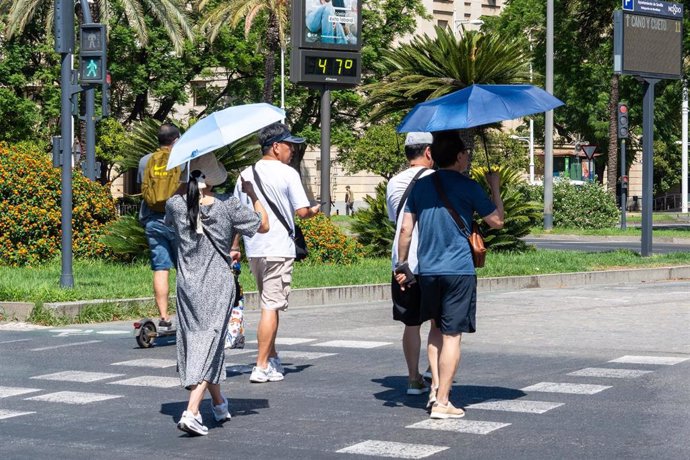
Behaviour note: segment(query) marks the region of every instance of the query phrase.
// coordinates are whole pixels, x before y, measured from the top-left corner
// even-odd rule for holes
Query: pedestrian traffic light
[[[105,85],[107,72],[106,69],[107,64],[106,59],[106,28],[104,24],[85,24],[80,26],[79,72],[79,79],[81,84],[94,85]]]
[[[627,104],[619,103],[617,109],[617,124],[618,128],[617,131],[619,139],[627,139],[629,136],[628,113],[628,108]]]

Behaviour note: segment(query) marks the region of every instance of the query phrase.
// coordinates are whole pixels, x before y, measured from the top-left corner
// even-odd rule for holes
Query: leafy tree
[[[0,141],[16,142],[22,140],[30,138],[35,135],[36,128],[39,126],[41,119],[37,104],[25,98],[17,96],[12,90],[5,88],[0,88]]]
[[[529,77],[526,55],[518,41],[495,33],[489,34],[473,31],[466,31],[458,40],[451,29],[436,27],[436,37],[426,35],[414,37],[411,42],[400,46],[383,54],[383,62],[388,71],[387,76],[380,81],[372,83],[365,88],[370,95],[367,105],[373,108],[370,114],[373,122],[403,111],[409,110],[418,103],[435,98],[476,83],[500,84],[505,83],[523,83],[528,81]]]
[[[397,134],[393,125],[389,124],[381,124],[377,125],[370,125],[362,138],[358,140],[352,149],[341,150],[337,160],[342,164],[346,172],[353,174],[362,171],[369,171],[379,175],[388,180],[405,167],[407,161],[403,149],[404,136]]]
[[[191,37],[191,29],[185,11],[187,4],[180,0],[99,0],[97,8],[101,20],[106,23],[113,19],[119,22],[119,17],[124,17],[128,27],[135,33],[139,42],[143,45],[148,44],[149,30],[146,21],[147,17],[155,18],[165,29],[170,40],[177,52],[182,52],[184,40]],[[0,0],[0,11],[7,11],[8,15],[5,32],[8,38],[22,34],[25,29],[37,16],[44,19],[48,30],[52,30],[52,7],[55,0]]]
[[[286,31],[289,21],[289,4],[287,0],[231,0],[227,2],[221,2],[207,14],[202,24],[202,28],[208,32],[208,37],[210,42],[214,41],[223,25],[228,24],[233,28],[238,26],[240,22],[244,20],[245,37],[249,35],[249,31],[255,23],[255,19],[262,13],[267,14],[266,25],[265,45],[266,49],[264,80],[263,101],[271,103],[273,99],[273,84],[275,77],[275,54],[280,50],[286,50]],[[204,9],[210,0],[200,0],[200,9]]]
[[[357,210],[353,216],[354,219],[351,228],[353,232],[357,235],[357,240],[363,245],[367,255],[371,257],[384,257],[390,255],[391,248],[395,233],[395,226],[388,218],[386,203],[386,190],[387,182],[385,181],[378,184],[375,190],[376,193],[374,197],[368,195],[364,197],[364,201],[368,206]]]

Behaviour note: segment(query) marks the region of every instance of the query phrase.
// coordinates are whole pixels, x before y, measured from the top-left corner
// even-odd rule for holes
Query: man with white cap
[[[388,182],[386,196],[389,220],[396,223],[396,231],[392,249],[392,264],[394,269],[398,259],[397,249],[405,202],[417,179],[432,173],[434,164],[431,155],[430,146],[433,140],[430,132],[409,132],[405,141],[405,153],[409,163],[409,168],[391,178]],[[407,395],[418,395],[430,391],[419,372],[419,360],[421,343],[420,330],[421,322],[420,305],[420,293],[418,283],[413,284],[402,290],[394,278],[391,284],[393,307],[393,319],[405,324],[402,340],[403,349],[408,369],[408,378]],[[436,329],[431,328],[428,340],[428,352],[433,384],[438,352],[438,343],[441,338]],[[416,275],[417,271],[416,251],[417,247],[417,232],[415,228],[413,235],[408,262],[410,270]]]
[[[257,361],[250,377],[252,383],[273,382],[283,380],[284,370],[275,347],[275,342],[279,324],[279,312],[287,309],[295,254],[295,245],[291,234],[281,220],[285,221],[294,234],[294,214],[303,219],[312,217],[319,212],[320,205],[311,206],[304,189],[298,172],[289,165],[294,153],[294,146],[305,142],[304,138],[293,136],[285,124],[275,123],[262,129],[257,135],[263,156],[255,165],[242,171],[240,177],[254,184],[254,188],[269,216],[270,229],[267,233],[243,238],[246,254],[249,260],[250,269],[256,280],[260,300],[261,316],[257,330],[258,350]],[[244,203],[249,199],[241,190],[241,180],[237,180],[235,195]],[[233,245],[232,251],[239,251],[239,235]]]

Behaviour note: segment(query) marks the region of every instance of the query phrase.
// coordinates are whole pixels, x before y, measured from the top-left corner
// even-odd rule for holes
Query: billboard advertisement
[[[359,50],[361,46],[361,32],[360,28],[361,18],[361,0],[299,0],[302,2],[300,12],[301,17],[292,25],[300,28],[299,36],[300,42],[299,47],[304,48],[324,49]]]

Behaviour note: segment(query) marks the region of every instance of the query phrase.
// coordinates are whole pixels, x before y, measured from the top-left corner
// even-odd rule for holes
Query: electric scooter
[[[170,322],[173,323],[168,327],[163,327],[158,325],[158,319],[148,318],[144,318],[134,323],[134,334],[136,342],[140,348],[149,348],[154,346],[157,338],[173,336],[176,334],[177,322],[176,316],[171,316]]]

